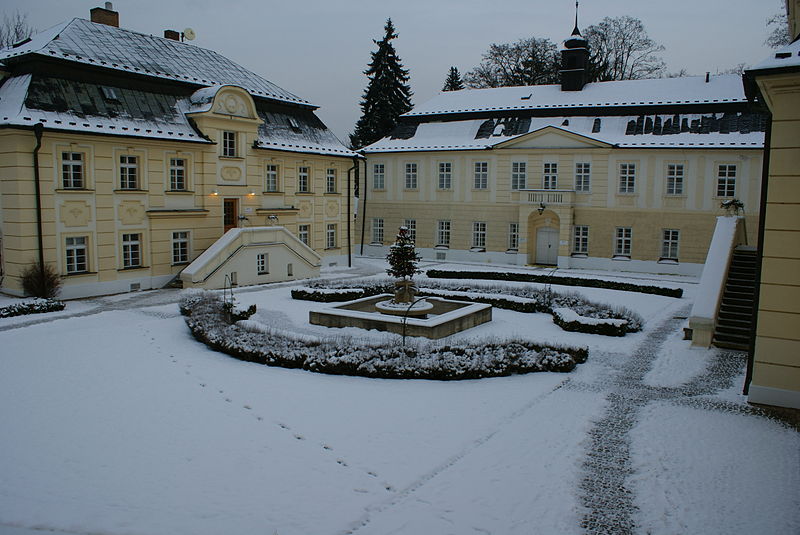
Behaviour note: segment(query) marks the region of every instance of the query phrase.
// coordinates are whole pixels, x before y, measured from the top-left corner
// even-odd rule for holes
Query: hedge
[[[50,299],[45,299],[38,298],[22,303],[14,304],[3,307],[0,307],[0,318],[5,318],[31,314],[45,313],[63,310],[66,305],[61,301]]]

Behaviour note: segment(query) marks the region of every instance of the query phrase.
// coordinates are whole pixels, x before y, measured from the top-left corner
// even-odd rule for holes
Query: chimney
[[[180,41],[180,33],[174,30],[173,30],[168,29],[164,30],[164,38],[171,39],[171,40]]]
[[[105,2],[105,8],[98,7],[90,9],[90,18],[91,22],[96,23],[103,24],[114,27],[119,27],[119,13],[113,10],[112,2]]]

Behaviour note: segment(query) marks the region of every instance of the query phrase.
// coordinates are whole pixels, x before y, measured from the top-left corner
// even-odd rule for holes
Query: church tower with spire
[[[588,83],[589,65],[589,51],[588,42],[581,34],[578,28],[578,3],[576,0],[576,7],[575,26],[570,36],[564,43],[564,48],[561,52],[562,67],[560,71],[561,79],[561,87],[562,91],[580,91]]]

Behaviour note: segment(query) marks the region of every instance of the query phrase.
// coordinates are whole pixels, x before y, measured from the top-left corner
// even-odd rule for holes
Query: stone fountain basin
[[[406,335],[411,336],[418,336],[434,339],[442,338],[487,322],[492,320],[492,305],[458,301],[428,296],[427,302],[433,305],[427,312],[427,318],[408,317],[406,321]],[[309,314],[309,320],[311,324],[337,328],[352,327],[403,334],[403,317],[383,314],[377,311],[375,304],[393,298],[389,293],[350,301],[326,308],[313,310]]]

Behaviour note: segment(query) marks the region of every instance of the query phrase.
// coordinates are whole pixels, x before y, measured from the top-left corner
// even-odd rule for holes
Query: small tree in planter
[[[407,227],[401,226],[397,235],[395,243],[390,247],[387,259],[390,265],[387,274],[398,279],[395,283],[396,288],[393,302],[398,303],[410,303],[414,300],[415,290],[412,279],[415,274],[421,273],[416,264],[422,259],[416,252],[414,243],[411,238]]]

